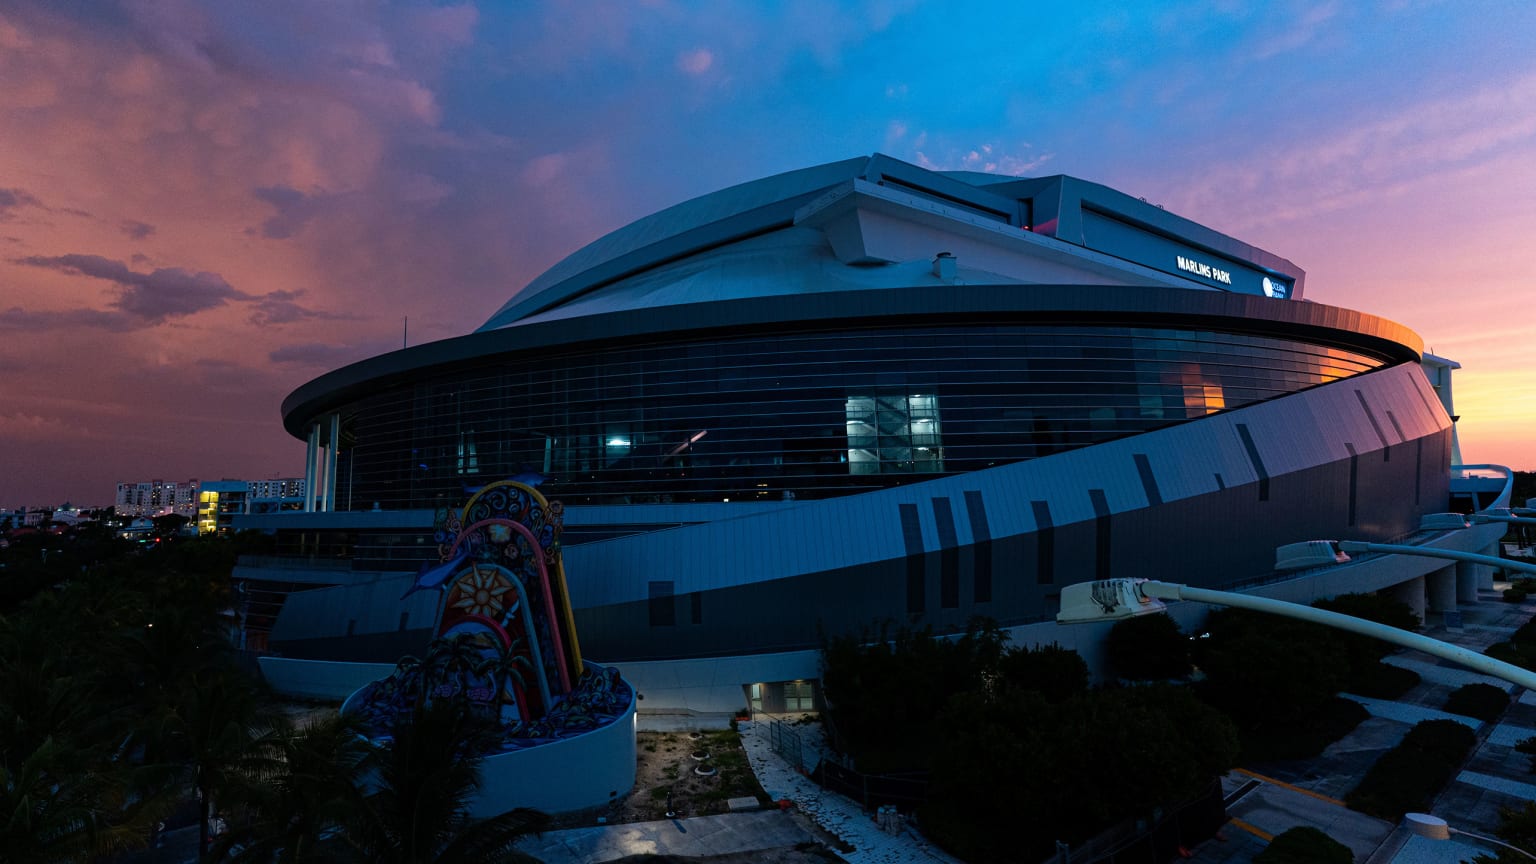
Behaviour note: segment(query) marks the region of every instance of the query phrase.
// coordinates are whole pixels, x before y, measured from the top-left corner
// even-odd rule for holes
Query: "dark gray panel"
[[[1149,504],[1157,505],[1162,503],[1162,497],[1157,485],[1156,480],[1151,468],[1149,459],[1146,454],[1136,453],[1133,457],[1141,482]]]
[[[990,531],[984,501],[980,492],[976,490],[965,490],[964,497],[974,548],[974,554],[972,563],[973,581],[973,603],[989,603],[992,598],[992,568],[993,554]]]
[[[904,503],[899,505],[899,509],[906,560],[906,610],[908,614],[921,614],[926,609],[926,594],[924,549],[918,511],[915,504]]]
[[[1258,477],[1259,501],[1268,501],[1270,490],[1270,478],[1258,451],[1247,424],[1236,424],[1236,428],[1251,463]]]
[[[950,499],[946,496],[932,499],[933,507],[940,546],[940,608],[954,609],[959,607],[959,563],[958,540]]]

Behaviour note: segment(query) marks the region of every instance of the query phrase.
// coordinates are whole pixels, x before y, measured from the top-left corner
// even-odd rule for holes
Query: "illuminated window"
[[[845,420],[848,445],[847,458],[850,474],[912,473],[939,472],[943,470],[942,441],[937,395],[912,395],[851,396],[845,402]]]

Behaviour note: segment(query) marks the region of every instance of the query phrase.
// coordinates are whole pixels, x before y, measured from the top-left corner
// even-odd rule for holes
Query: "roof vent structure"
[[[950,252],[939,252],[933,260],[933,274],[941,279],[951,280],[957,277],[957,259]]]

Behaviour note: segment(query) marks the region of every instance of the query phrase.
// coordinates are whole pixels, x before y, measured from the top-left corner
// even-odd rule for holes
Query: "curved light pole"
[[[1404,817],[1404,825],[1413,835],[1435,840],[1450,840],[1454,834],[1464,836],[1513,851],[1532,860],[1536,860],[1536,856],[1521,848],[1497,839],[1451,827],[1445,820],[1429,814],[1417,813],[1407,813]]]
[[[1308,544],[1325,544],[1342,553],[1361,552],[1413,555],[1479,564],[1501,569],[1536,574],[1536,564],[1515,561],[1499,557],[1439,548],[1396,544],[1386,544],[1352,540],[1332,541],[1307,541]],[[1279,569],[1300,569],[1334,563],[1343,563],[1336,556],[1325,561],[1298,557],[1289,560],[1281,559]],[[1302,544],[1291,544],[1276,552],[1289,549]],[[1343,561],[1348,561],[1347,554]]]
[[[1065,585],[1061,593],[1061,610],[1056,619],[1062,624],[1122,619],[1138,615],[1164,612],[1163,600],[1184,600],[1246,609],[1298,619],[1376,638],[1455,662],[1474,670],[1536,691],[1536,673],[1461,647],[1386,625],[1305,605],[1244,594],[1141,579],[1113,579]]]

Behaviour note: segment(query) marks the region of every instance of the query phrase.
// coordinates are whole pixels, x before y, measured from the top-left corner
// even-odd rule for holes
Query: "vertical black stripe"
[[[950,609],[959,608],[959,549],[951,503],[948,497],[933,498],[932,501],[940,547],[940,608]]]
[[[1399,422],[1392,411],[1389,409],[1384,412],[1395,431],[1399,439],[1399,443],[1406,443],[1407,439]]]
[[[1352,527],[1356,526],[1357,514],[1358,462],[1358,454],[1352,443],[1346,443],[1346,447],[1350,455],[1349,483],[1348,494],[1348,515],[1347,526]]]
[[[906,605],[908,614],[922,614],[926,607],[925,596],[926,588],[925,584],[924,551],[918,510],[916,504],[902,503],[899,508],[906,559]]]
[[[1095,579],[1100,580],[1110,579],[1111,519],[1106,493],[1101,489],[1089,489],[1089,495],[1096,515],[1095,524]]]
[[[1037,557],[1036,570],[1037,584],[1054,584],[1054,527],[1048,502],[1043,500],[1033,500],[1031,504],[1037,528]]]
[[[1236,428],[1252,465],[1259,479],[1259,501],[1269,501],[1269,475],[1258,452],[1254,441],[1246,424],[1236,424]]]
[[[1145,494],[1150,505],[1159,505],[1163,503],[1148,457],[1144,454],[1137,453],[1133,456]]]
[[[1417,441],[1416,456],[1415,479],[1415,505],[1421,503],[1421,497],[1423,470],[1423,449],[1424,439],[1420,437]]]
[[[1390,461],[1390,445],[1362,390],[1356,389],[1355,392],[1359,401],[1362,406],[1373,429],[1384,450],[1384,461]]]
[[[967,490],[963,494],[972,536],[974,553],[973,576],[973,602],[979,603],[990,602],[992,598],[992,545],[990,531],[984,503],[981,493],[976,490]]]
[[[1218,490],[1225,490],[1226,486],[1222,476],[1219,472],[1214,474],[1214,478],[1218,488]]]
[[[1436,398],[1433,400],[1425,393],[1423,387],[1416,382],[1415,383],[1414,389],[1424,403],[1432,418],[1436,415],[1438,409],[1442,414],[1444,410],[1443,404],[1439,401],[1437,392],[1433,390],[1433,385],[1426,381],[1424,382],[1430,387],[1432,392],[1435,392]]]

